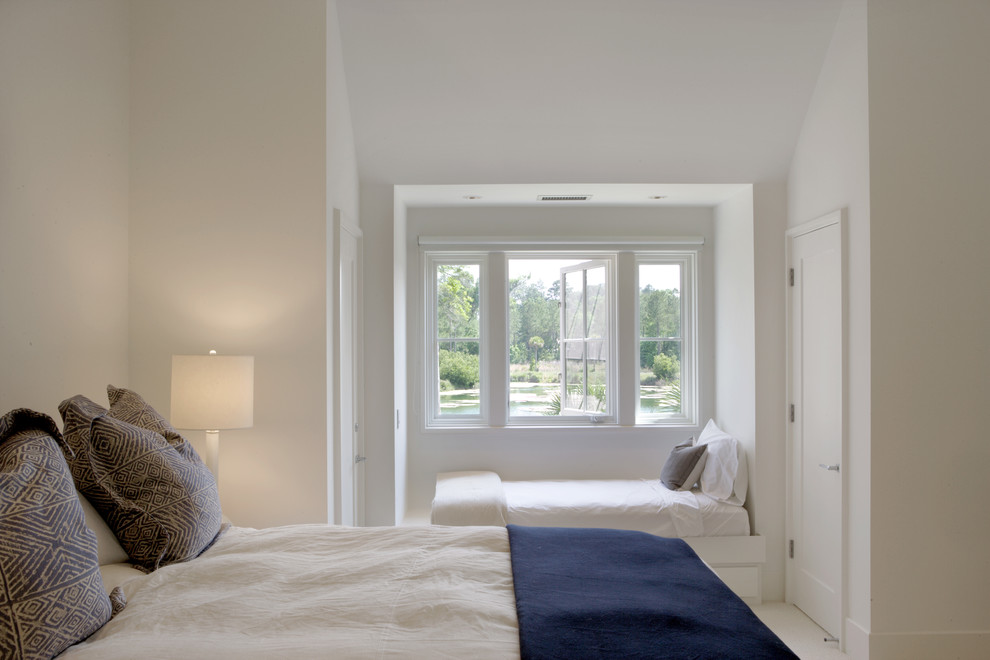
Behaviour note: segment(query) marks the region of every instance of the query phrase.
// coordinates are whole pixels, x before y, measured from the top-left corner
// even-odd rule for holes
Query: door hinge
[[[795,406],[794,404],[790,404],[789,411],[789,421],[794,423],[795,419]]]
[[[790,268],[789,271],[789,284],[792,288],[793,287],[795,283],[795,273],[794,268]]]
[[[790,540],[789,541],[789,558],[793,559],[794,557],[794,540],[792,539]]]

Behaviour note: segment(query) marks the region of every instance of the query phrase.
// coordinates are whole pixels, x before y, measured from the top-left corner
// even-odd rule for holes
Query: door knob
[[[838,472],[840,470],[840,466],[837,464],[829,465],[823,464],[819,464],[819,467],[829,471],[834,471]]]

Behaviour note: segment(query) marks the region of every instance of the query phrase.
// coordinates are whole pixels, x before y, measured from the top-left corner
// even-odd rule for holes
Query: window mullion
[[[582,333],[583,355],[583,387],[582,412],[588,412],[589,403],[589,359],[588,316],[588,269],[582,270]]]
[[[487,361],[487,386],[483,395],[487,396],[490,427],[504,427],[507,422],[509,402],[508,308],[508,275],[506,254],[502,252],[491,252],[488,257],[488,285],[485,313],[483,317],[487,334],[483,359]]]
[[[618,255],[616,279],[617,296],[615,297],[616,311],[614,316],[616,325],[615,339],[617,344],[616,348],[617,404],[614,408],[618,424],[629,427],[636,423],[636,417],[639,387],[639,346],[638,305],[635,254],[630,252],[623,252]]]

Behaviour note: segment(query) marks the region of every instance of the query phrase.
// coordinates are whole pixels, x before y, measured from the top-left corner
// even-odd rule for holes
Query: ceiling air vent
[[[538,201],[545,201],[556,202],[561,201],[565,202],[586,201],[590,199],[593,195],[583,195],[580,194],[576,195],[538,195]]]

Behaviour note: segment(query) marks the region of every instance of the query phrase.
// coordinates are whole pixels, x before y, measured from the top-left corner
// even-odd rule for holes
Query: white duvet
[[[128,601],[126,608],[90,638],[66,651],[60,658],[108,660],[142,658],[470,658],[519,658],[519,641],[507,533],[503,527],[340,528],[313,524],[258,530],[234,527],[198,559],[127,580],[122,586]]]
[[[638,530],[665,537],[691,537],[704,535],[704,524],[696,495],[689,491],[670,491],[657,480],[565,480],[561,481],[537,481],[503,482],[508,511],[508,523],[534,526],[596,527]]]

